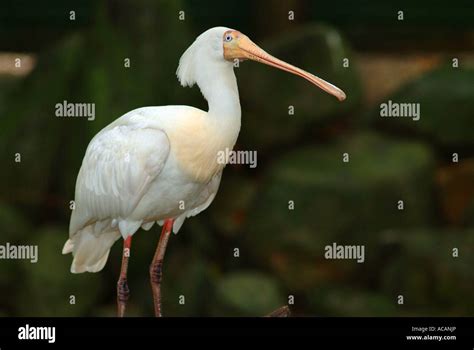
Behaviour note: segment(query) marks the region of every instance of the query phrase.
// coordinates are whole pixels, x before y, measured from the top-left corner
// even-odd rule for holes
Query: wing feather
[[[168,138],[164,130],[148,127],[141,127],[134,125],[119,125],[108,129],[104,130],[94,137],[88,147],[76,182],[75,207],[71,217],[70,228],[70,237],[85,226],[101,220],[126,219],[133,211],[149,187],[151,183],[161,172],[168,158],[170,146]]]

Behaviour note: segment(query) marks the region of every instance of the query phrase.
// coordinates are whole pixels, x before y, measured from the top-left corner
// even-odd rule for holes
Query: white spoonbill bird
[[[125,114],[101,130],[88,145],[77,179],[75,191],[75,207],[70,218],[69,237],[63,248],[63,254],[72,253],[73,257],[71,273],[94,272],[101,271],[106,262],[112,245],[122,236],[124,243],[121,270],[117,285],[118,316],[123,316],[129,295],[127,280],[127,270],[132,238],[140,227],[149,230],[155,222],[163,226],[157,249],[149,269],[156,316],[161,316],[161,288],[163,259],[171,231],[177,233],[186,218],[196,215],[207,208],[216,196],[225,162],[219,161],[218,155],[234,148],[241,126],[241,110],[237,84],[233,69],[233,61],[249,59],[298,75],[341,100],[345,99],[345,93],[333,85],[301,69],[275,58],[260,48],[241,32],[223,27],[215,27],[201,34],[180,58],[177,75],[182,86],[198,85],[209,106],[208,112],[189,106],[175,105],[138,108]]]

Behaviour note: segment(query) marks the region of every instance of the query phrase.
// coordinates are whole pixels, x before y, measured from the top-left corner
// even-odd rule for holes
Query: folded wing
[[[117,125],[96,135],[89,145],[76,182],[75,205],[71,218],[69,232],[71,237],[79,230],[94,223],[98,225],[109,220],[126,220],[133,211],[143,196],[147,191],[152,181],[158,177],[164,166],[168,157],[170,148],[168,137],[165,132],[160,129],[130,125]]]

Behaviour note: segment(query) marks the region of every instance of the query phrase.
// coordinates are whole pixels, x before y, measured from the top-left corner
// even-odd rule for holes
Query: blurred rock
[[[396,316],[398,311],[394,299],[389,296],[383,295],[374,291],[362,290],[354,287],[349,285],[338,286],[334,285],[330,286],[318,286],[306,292],[306,296],[309,308],[313,313],[306,316],[353,317],[365,317],[376,316],[381,317]]]
[[[13,243],[16,242],[20,242],[26,238],[31,237],[31,225],[27,217],[23,216],[16,208],[4,202],[0,201],[0,222],[1,242],[9,242]]]
[[[472,267],[474,263],[474,230],[413,229],[413,230],[400,230],[386,231],[380,235],[380,252],[384,246],[391,246],[397,253],[384,256],[384,268],[381,277],[381,290],[383,294],[391,296],[395,299],[398,295],[404,295],[404,305],[400,306],[406,314],[417,316],[468,316],[474,312],[474,303],[470,297],[474,292],[472,281],[474,274]],[[458,257],[453,256],[454,248],[458,249]]]
[[[361,97],[361,92],[358,78],[351,62],[351,54],[347,44],[335,29],[320,25],[310,25],[298,29],[274,39],[259,44],[264,50],[281,59],[310,72],[330,82],[344,90],[348,97],[343,103],[303,79],[254,62],[243,62],[235,70],[239,82],[242,108],[243,125],[239,141],[244,148],[263,151],[276,144],[282,145],[297,140],[308,128],[327,122],[336,116],[341,115],[354,109]],[[343,68],[343,62],[345,58],[349,59],[349,68]],[[289,115],[289,106],[294,106],[294,115]]]
[[[217,233],[234,238],[241,230],[246,218],[248,209],[254,199],[257,192],[256,181],[253,179],[238,172],[234,167],[228,166],[224,172],[219,191],[212,205],[207,211],[217,229]]]
[[[465,217],[466,222],[465,222],[468,227],[474,227],[474,201],[471,201],[471,203],[467,208],[465,212]]]
[[[3,116],[5,105],[9,103],[8,102],[10,95],[11,91],[15,89],[18,84],[20,83],[21,79],[20,77],[14,75],[4,74],[0,74],[0,112]]]
[[[409,130],[430,140],[441,146],[474,146],[473,134],[474,120],[472,113],[474,109],[474,69],[456,68],[445,66],[439,69],[429,72],[418,79],[402,87],[394,94],[387,97],[380,103],[389,101],[401,103],[420,103],[421,118],[415,122],[411,118],[381,117],[379,105],[370,112],[369,119],[378,126],[390,132],[394,130],[403,131]]]
[[[32,232],[31,227],[27,219],[17,210],[13,207],[3,202],[0,202],[0,245],[14,244],[23,245],[29,245],[28,238]],[[11,313],[11,317],[15,315],[15,310],[11,307],[16,304],[17,289],[16,291],[17,284],[22,283],[22,270],[20,265],[25,263],[19,260],[0,259],[0,289],[2,292],[2,297],[0,301],[0,315]]]
[[[61,255],[62,247],[67,236],[67,229],[51,227],[32,232],[28,244],[38,244],[38,260],[36,264],[25,261],[16,262],[22,266],[22,281],[15,286],[17,292],[16,297],[16,316],[81,316],[95,314],[94,305],[98,304],[98,299],[102,292],[102,285],[103,273],[70,274],[71,255]],[[75,296],[75,304],[70,304],[70,296]]]
[[[304,289],[318,283],[318,279],[329,278],[337,282],[358,265],[355,261],[324,260],[324,247],[333,243],[366,245],[368,250],[375,244],[377,238],[375,232],[385,229],[415,227],[429,225],[434,222],[432,159],[430,151],[423,144],[385,139],[372,134],[360,134],[329,146],[321,147],[311,147],[291,152],[283,156],[269,168],[261,190],[249,212],[247,228],[244,234],[246,248],[255,259],[265,266],[270,266],[282,279],[288,289]],[[349,163],[343,163],[343,155],[346,151],[350,157]],[[404,210],[397,210],[398,200],[403,200]]]
[[[438,187],[438,191],[441,201],[443,215],[447,222],[455,225],[468,224],[473,217],[472,212],[469,208],[474,208],[474,158],[460,160],[459,163],[453,163],[439,168],[436,173],[436,183]]]
[[[274,279],[260,273],[252,272],[239,272],[226,275],[218,281],[215,299],[214,311],[214,315],[219,316],[263,316],[271,312],[287,302],[280,291],[277,283]]]
[[[204,316],[208,315],[212,301],[208,297],[212,292],[212,282],[216,272],[204,255],[187,247],[173,254],[168,256],[169,259],[165,262],[163,292],[163,311],[168,316]],[[150,295],[148,300],[152,300]]]

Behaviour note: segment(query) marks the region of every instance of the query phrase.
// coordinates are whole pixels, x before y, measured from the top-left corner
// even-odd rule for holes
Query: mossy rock
[[[284,305],[285,300],[279,289],[278,283],[271,277],[259,273],[251,272],[239,272],[224,276],[222,279],[218,281],[214,303],[214,314],[217,316],[263,316]]]
[[[474,146],[474,140],[473,134],[474,124],[474,69],[460,68],[454,68],[450,66],[445,66],[428,73],[401,88],[396,92],[380,103],[385,103],[389,100],[399,103],[420,103],[420,120],[414,121],[410,118],[380,117],[380,105],[373,109],[368,115],[370,122],[387,131],[398,130],[409,130],[443,147]]]

